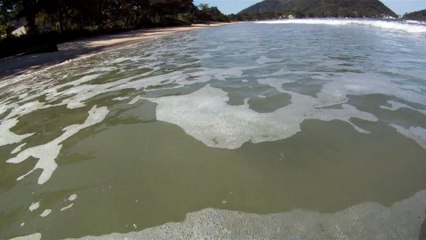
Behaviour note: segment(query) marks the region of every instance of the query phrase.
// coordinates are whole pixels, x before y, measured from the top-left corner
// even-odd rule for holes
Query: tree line
[[[412,20],[422,21],[426,21],[426,9],[422,10],[413,12],[406,13],[403,17],[403,19]]]
[[[193,4],[193,0],[0,0],[0,36],[9,36],[14,27],[9,23],[15,20],[25,19],[27,33],[31,35],[37,34],[46,30],[60,33],[68,31],[77,31],[81,30],[106,32],[119,29],[123,30],[127,30],[146,27],[179,25],[199,22],[218,21],[229,21],[228,17],[224,15],[215,7],[210,7],[204,4],[197,7]]]

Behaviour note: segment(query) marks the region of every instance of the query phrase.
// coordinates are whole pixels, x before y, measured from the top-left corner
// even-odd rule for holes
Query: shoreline
[[[24,55],[17,55],[5,58],[0,60],[0,82],[20,76],[36,72],[61,63],[89,55],[94,54],[128,45],[153,39],[169,35],[176,33],[196,30],[211,27],[218,27],[228,25],[233,23],[216,23],[212,24],[193,24],[189,26],[146,29],[135,30],[116,34],[105,35],[92,38],[82,39],[58,44],[58,51],[54,52],[40,53]]]

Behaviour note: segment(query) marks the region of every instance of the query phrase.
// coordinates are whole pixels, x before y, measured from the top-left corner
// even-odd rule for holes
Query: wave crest
[[[350,25],[358,25],[367,26],[385,29],[390,30],[402,31],[412,33],[426,33],[426,24],[422,23],[423,22],[403,21],[395,20],[391,21],[381,20],[354,19],[286,19],[284,20],[258,21],[254,23],[261,24],[292,24],[329,25],[337,26]]]

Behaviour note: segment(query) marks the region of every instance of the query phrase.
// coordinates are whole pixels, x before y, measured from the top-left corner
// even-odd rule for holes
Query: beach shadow
[[[41,69],[45,67],[61,63],[68,60],[73,59],[78,57],[92,52],[99,51],[102,47],[90,48],[87,44],[83,44],[76,48],[76,47],[65,49],[60,50],[56,52],[38,53],[23,55],[25,54],[10,57],[4,59],[0,59],[0,81],[10,78],[16,77],[21,75],[31,70],[31,71]]]
[[[24,54],[14,56],[2,59],[0,59],[0,81],[16,77],[29,71],[41,69],[45,67],[61,63],[65,61],[79,57],[83,55],[98,52],[102,50],[112,49],[122,45],[131,44],[143,41],[147,39],[159,36],[163,36],[168,33],[172,33],[180,31],[185,31],[202,27],[201,25],[194,28],[190,26],[181,26],[179,27],[158,28],[148,29],[143,29],[119,33],[100,36],[92,38],[86,38],[75,41],[68,42],[60,44],[58,46],[59,51],[55,52]]]

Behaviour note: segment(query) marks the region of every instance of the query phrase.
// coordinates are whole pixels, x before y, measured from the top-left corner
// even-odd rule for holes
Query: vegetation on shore
[[[290,15],[295,18],[314,17],[366,17],[370,18],[385,17],[399,17],[379,0],[359,0],[355,1],[351,0],[265,0],[241,11],[239,15],[249,19],[262,19],[286,17]]]
[[[194,23],[225,22],[230,20],[216,8],[203,4],[197,7],[193,4],[193,0],[71,0],[0,0],[0,51],[0,58],[22,52],[32,52],[43,45],[71,40],[77,38],[125,31],[143,28],[187,25]],[[12,31],[19,26],[19,23],[23,23],[26,35],[19,37],[13,36]]]
[[[422,21],[426,21],[426,9],[424,10],[422,10],[408,13],[403,16],[403,19],[412,20]]]

